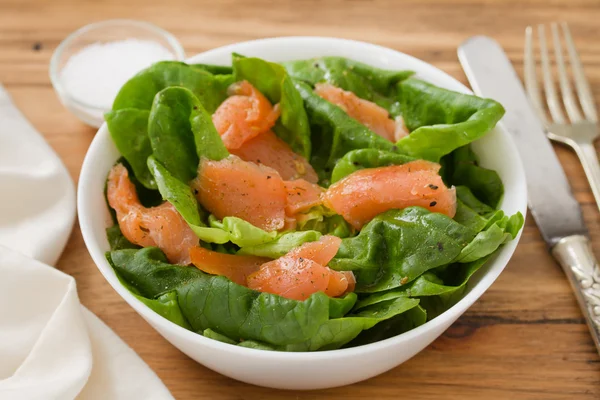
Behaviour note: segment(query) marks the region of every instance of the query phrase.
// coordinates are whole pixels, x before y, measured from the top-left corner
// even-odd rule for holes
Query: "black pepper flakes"
[[[437,247],[439,251],[443,251],[444,249],[443,244],[440,242],[438,242],[437,245]]]
[[[436,185],[430,184],[427,186],[433,190],[437,190],[438,188],[438,186]]]
[[[435,201],[431,201],[429,205],[432,207],[436,206],[437,202]]]

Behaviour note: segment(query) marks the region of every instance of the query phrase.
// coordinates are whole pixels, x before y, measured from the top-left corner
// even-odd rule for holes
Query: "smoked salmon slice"
[[[380,136],[393,142],[397,141],[408,134],[401,117],[396,121],[391,119],[387,110],[372,102],[360,98],[350,91],[346,91],[336,87],[328,83],[317,83],[314,90],[319,96],[343,109],[349,116],[357,120],[374,132]]]
[[[243,160],[263,164],[277,170],[284,180],[303,179],[314,184],[318,182],[318,177],[315,171],[305,158],[295,153],[287,143],[271,131],[266,131],[249,140],[245,141],[239,148],[233,149],[228,149],[231,153],[237,155]]]
[[[323,196],[324,205],[339,214],[356,229],[361,229],[363,225],[379,214],[391,209],[400,209],[412,206],[418,206],[426,208],[433,212],[443,213],[452,218],[456,211],[456,198],[455,189],[446,187],[438,173],[441,165],[420,159],[401,165],[359,170],[330,186]]]
[[[161,249],[171,263],[185,265],[190,264],[189,249],[198,245],[199,239],[171,203],[166,202],[156,207],[146,208],[140,202],[134,185],[129,178],[127,169],[121,164],[117,164],[110,171],[107,183],[107,198],[110,206],[115,210],[119,226],[124,236],[131,242],[143,247],[155,246]]]
[[[233,216],[243,219],[257,227],[267,231],[279,230],[284,227],[285,219],[285,210],[287,194],[283,181],[277,171],[263,165],[247,162],[234,155],[219,161],[214,161],[206,159],[201,159],[197,178],[191,182],[191,186],[200,204],[219,219],[229,216]]]
[[[192,247],[189,252],[191,261],[198,269],[209,274],[225,276],[232,281],[240,285],[246,286],[248,276],[259,269],[261,265],[269,261],[270,259],[256,256],[236,255],[227,254],[209,250],[201,247]]]
[[[270,130],[274,125],[280,114],[278,105],[273,107],[267,98],[255,88],[248,81],[241,81],[233,84],[229,87],[228,92],[231,97],[227,98],[218,108],[212,116],[213,123],[221,136],[223,142],[229,151],[240,148],[246,141],[260,134]]]
[[[292,216],[300,212],[307,211],[313,207],[320,205],[322,203],[321,196],[324,191],[324,189],[317,185],[309,182],[303,179],[299,179],[291,181],[285,181],[284,184],[286,190],[287,196],[286,215]]]
[[[275,260],[263,264],[260,269],[249,276],[247,281],[249,288],[260,291],[279,295],[288,298],[301,301],[306,299],[314,293],[321,291],[332,297],[336,297],[345,293],[350,285],[350,280],[354,286],[354,277],[352,272],[337,272],[325,266],[336,255],[342,240],[332,235],[324,235],[319,241],[306,243]]]

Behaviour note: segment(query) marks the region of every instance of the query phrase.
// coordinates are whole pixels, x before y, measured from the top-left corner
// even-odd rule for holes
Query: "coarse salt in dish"
[[[185,60],[185,53],[181,45],[173,35],[157,26],[143,21],[116,19],[97,22],[82,27],[65,38],[55,50],[50,62],[49,74],[53,86],[61,102],[71,113],[83,122],[94,127],[100,127],[104,121],[104,115],[110,108],[120,86],[139,71],[158,61],[165,60]]]
[[[103,43],[94,43],[85,47],[69,58],[60,75],[60,80],[66,91],[77,100],[109,110],[118,91],[125,82],[139,71],[158,61],[174,60],[174,54],[160,44],[150,40],[128,39]]]

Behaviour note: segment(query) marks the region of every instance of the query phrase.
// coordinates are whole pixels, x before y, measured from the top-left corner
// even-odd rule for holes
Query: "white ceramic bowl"
[[[507,244],[470,281],[464,298],[442,315],[411,331],[389,339],[359,347],[321,352],[293,353],[264,351],[233,346],[209,339],[180,327],[157,314],[140,302],[120,284],[103,253],[110,249],[104,232],[110,221],[103,194],[104,183],[109,170],[119,156],[105,124],[99,130],[86,155],[79,180],[78,201],[79,219],[84,240],[98,268],[115,290],[150,324],[166,339],[190,357],[211,369],[238,380],[257,385],[285,389],[312,389],[327,388],[350,384],[378,375],[404,362],[422,350],[438,337],[486,291],[504,269],[517,245],[519,238]],[[468,89],[453,78],[429,64],[391,49],[360,42],[338,39],[310,37],[292,37],[260,40],[235,44],[212,50],[189,58],[190,62],[230,65],[230,54],[234,52],[279,61],[329,55],[344,56],[382,68],[415,70],[418,77],[443,87],[460,92],[469,93]],[[515,145],[507,133],[498,127],[473,145],[484,166],[498,171],[505,185],[505,194],[501,207],[507,213],[526,212],[526,189],[524,173]]]

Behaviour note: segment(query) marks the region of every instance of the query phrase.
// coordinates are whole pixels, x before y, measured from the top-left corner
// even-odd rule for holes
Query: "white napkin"
[[[44,140],[14,107],[7,93],[0,84],[0,399],[138,399],[169,399],[173,398],[160,380],[141,358],[99,319],[80,304],[73,278],[49,266],[54,265],[60,255],[69,236],[75,216],[75,198],[73,184],[64,165]]]

